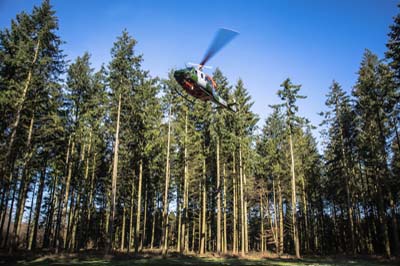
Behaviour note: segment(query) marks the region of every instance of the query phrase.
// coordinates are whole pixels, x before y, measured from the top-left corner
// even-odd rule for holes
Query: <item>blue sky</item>
[[[82,1],[53,0],[52,2],[59,18],[60,36],[66,43],[63,48],[70,61],[87,51],[91,52],[93,67],[97,68],[110,60],[110,49],[117,36],[125,29],[138,41],[137,52],[144,55],[143,67],[154,76],[166,77],[169,69],[183,67],[186,62],[199,62],[204,54],[217,29],[221,27],[231,28],[239,31],[240,35],[210,61],[209,65],[220,68],[233,85],[241,76],[254,102],[253,110],[261,117],[261,126],[270,110],[267,105],[279,102],[276,92],[283,80],[290,76],[294,84],[302,84],[301,93],[309,97],[299,103],[301,115],[310,119],[314,125],[318,125],[321,119],[316,113],[325,110],[325,97],[333,79],[337,80],[348,93],[356,81],[358,69],[365,47],[383,58],[390,24],[399,10],[396,6],[398,2],[394,0],[325,0],[237,1],[182,1],[173,0],[167,1]],[[0,0],[0,28],[9,27],[10,21],[19,12],[23,10],[30,12],[34,4],[40,4],[39,0]]]

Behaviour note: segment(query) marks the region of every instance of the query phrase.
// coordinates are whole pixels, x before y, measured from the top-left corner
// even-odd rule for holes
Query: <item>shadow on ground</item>
[[[147,265],[151,266],[166,265],[177,265],[192,266],[196,265],[203,266],[222,266],[224,265],[245,266],[326,266],[389,266],[400,265],[400,260],[386,260],[379,258],[357,258],[335,257],[317,257],[297,259],[291,258],[248,257],[241,257],[229,255],[224,256],[220,256],[213,254],[209,254],[206,256],[199,256],[195,254],[183,255],[172,253],[165,258],[161,256],[159,251],[145,251],[136,256],[132,254],[122,253],[116,253],[105,255],[97,251],[91,251],[69,254],[61,254],[55,255],[48,251],[42,251],[40,252],[20,252],[10,255],[0,251],[0,265],[6,265],[15,266],[19,265],[34,266],[58,266],[75,265],[98,266],[132,266]]]

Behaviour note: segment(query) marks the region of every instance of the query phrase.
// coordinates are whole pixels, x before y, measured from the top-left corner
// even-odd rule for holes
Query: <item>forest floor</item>
[[[213,254],[208,254],[204,256],[195,255],[195,254],[183,256],[172,253],[166,258],[162,258],[158,252],[150,252],[142,253],[138,256],[123,254],[104,255],[97,253],[62,254],[58,255],[40,252],[36,253],[31,253],[19,252],[11,256],[4,251],[0,251],[0,266],[5,265],[15,266],[19,265],[34,266],[65,266],[69,265],[96,266],[138,266],[142,265],[151,266],[171,265],[200,266],[212,266],[216,265],[221,266],[227,265],[242,266],[325,266],[391,266],[400,265],[400,260],[388,260],[377,257],[367,257],[353,258],[341,256],[342,257],[305,257],[301,259],[296,259],[288,256],[279,258],[271,256],[249,255],[245,257],[229,256],[220,256]]]

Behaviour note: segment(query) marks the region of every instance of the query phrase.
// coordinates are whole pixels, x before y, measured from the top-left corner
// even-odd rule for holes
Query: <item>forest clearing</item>
[[[144,39],[155,34],[144,34],[138,29],[122,28],[114,39],[107,38],[107,56],[96,57],[75,47],[84,46],[83,40],[67,46],[61,34],[61,27],[74,22],[73,18],[63,20],[62,3],[45,1],[23,2],[25,11],[9,12],[10,21],[0,28],[0,265],[310,265],[399,265],[400,239],[400,4],[391,2],[384,5],[397,6],[396,15],[385,19],[381,56],[358,43],[364,49],[357,60],[354,82],[345,89],[336,79],[308,95],[303,94],[310,91],[288,77],[285,71],[279,74],[279,86],[267,89],[272,102],[253,95],[266,88],[262,82],[256,90],[247,87],[251,82],[236,76],[234,82],[223,72],[233,61],[216,68],[207,76],[204,64],[238,33],[232,30],[220,30],[203,60],[197,66],[179,70],[171,65],[170,54],[165,59],[172,68],[162,70],[163,75],[157,76],[145,68],[147,54],[141,54],[140,42],[131,35],[136,29]],[[132,2],[155,13],[168,7]],[[264,104],[263,114],[253,111],[258,100]],[[106,15],[119,17],[125,4]],[[319,117],[305,117],[302,110],[309,108]],[[316,101],[312,96],[322,90],[325,96]],[[372,13],[376,2],[365,3]],[[340,76],[341,65],[331,71]],[[241,53],[247,53],[238,36]],[[78,49],[80,54],[72,59],[66,53],[75,54]],[[128,20],[136,21],[134,14],[129,14]],[[250,46],[261,40],[254,38]]]

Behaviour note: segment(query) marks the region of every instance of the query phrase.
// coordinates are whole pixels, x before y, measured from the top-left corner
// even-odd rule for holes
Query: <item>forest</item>
[[[212,73],[222,98],[236,101],[238,112],[234,113],[199,100],[190,103],[176,92],[185,93],[175,80],[171,69],[167,80],[152,76],[142,65],[146,56],[136,49],[137,41],[126,29],[110,43],[111,60],[96,70],[92,67],[90,50],[68,63],[62,49],[64,41],[58,32],[58,17],[49,0],[45,0],[29,12],[18,13],[8,27],[0,30],[0,249],[9,254],[22,251],[47,250],[55,254],[94,250],[107,254],[118,253],[139,254],[152,250],[166,256],[170,254],[230,254],[244,257],[248,254],[290,255],[296,258],[311,255],[322,256],[340,254],[351,256],[372,255],[392,258],[400,255],[400,132],[400,11],[388,31],[387,50],[383,59],[366,49],[359,65],[356,82],[352,88],[343,88],[336,80],[326,86],[325,110],[321,110],[322,125],[314,125],[299,112],[298,101],[307,101],[298,80],[285,79],[275,91],[280,101],[268,107],[272,110],[264,122],[252,110],[253,100],[246,87],[246,80],[229,81],[218,67]]]

